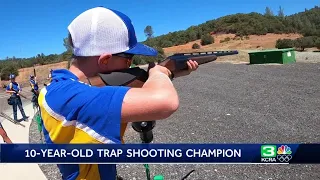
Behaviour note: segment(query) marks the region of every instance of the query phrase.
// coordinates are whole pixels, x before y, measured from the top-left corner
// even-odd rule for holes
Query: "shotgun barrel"
[[[168,57],[168,58],[172,57],[177,58],[182,56],[190,58],[197,57],[205,56],[209,55],[224,56],[229,55],[233,55],[238,54],[238,51],[236,50],[231,50],[229,51],[213,51],[201,52],[185,53],[177,53],[173,55]]]
[[[166,58],[167,59],[162,62],[166,62],[168,60],[173,60],[171,61],[175,62],[175,70],[183,70],[187,69],[187,66],[186,61],[190,59],[191,59],[197,62],[199,65],[214,61],[218,58],[216,57],[223,56],[239,54],[237,50],[233,50],[231,51],[212,51],[202,52],[184,53],[177,53],[173,55]],[[162,63],[160,62],[160,64],[164,64]],[[171,68],[168,69],[172,70]]]

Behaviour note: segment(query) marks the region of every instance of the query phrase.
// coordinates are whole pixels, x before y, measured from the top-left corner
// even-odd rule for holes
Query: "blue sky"
[[[63,39],[67,34],[67,27],[74,18],[85,10],[98,6],[108,7],[123,12],[131,18],[135,27],[138,41],[145,41],[145,36],[143,30],[148,25],[152,26],[156,36],[179,30],[185,29],[192,25],[196,25],[225,15],[239,13],[258,12],[263,13],[267,5],[276,13],[281,5],[284,9],[284,13],[287,15],[302,11],[306,8],[309,9],[316,5],[320,6],[319,0],[305,0],[301,1],[295,0],[227,0],[220,1],[216,0],[187,0],[183,1],[175,0],[117,0],[112,1],[108,0],[54,0],[50,1],[30,0],[10,0],[0,2],[0,38],[0,59],[7,57],[32,57],[39,53],[44,53],[45,55],[57,53],[59,54],[66,50],[63,45]]]

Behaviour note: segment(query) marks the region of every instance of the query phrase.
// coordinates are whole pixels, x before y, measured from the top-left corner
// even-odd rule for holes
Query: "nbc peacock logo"
[[[282,146],[278,147],[277,156],[277,160],[279,160],[281,162],[289,162],[292,158],[292,152],[290,147],[286,145],[280,145]]]

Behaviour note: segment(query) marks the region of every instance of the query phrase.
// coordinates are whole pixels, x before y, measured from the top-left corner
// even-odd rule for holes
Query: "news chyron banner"
[[[124,164],[129,163],[140,164],[144,163],[155,164],[159,163],[164,164],[173,164],[186,163],[195,164],[199,163],[204,164],[231,163],[237,164],[238,163],[283,163],[287,164],[296,163],[311,163],[313,164],[320,163],[320,144],[89,144],[74,144],[70,145],[62,144],[57,145],[53,144],[1,144],[0,148],[1,152],[0,163],[49,163],[60,164],[64,163],[68,164],[87,163],[112,164]]]

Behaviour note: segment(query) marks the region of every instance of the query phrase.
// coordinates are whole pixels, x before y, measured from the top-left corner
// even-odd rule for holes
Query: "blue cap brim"
[[[138,55],[151,56],[157,56],[158,53],[156,49],[150,47],[140,43],[137,43],[134,47],[124,52],[126,53]]]

